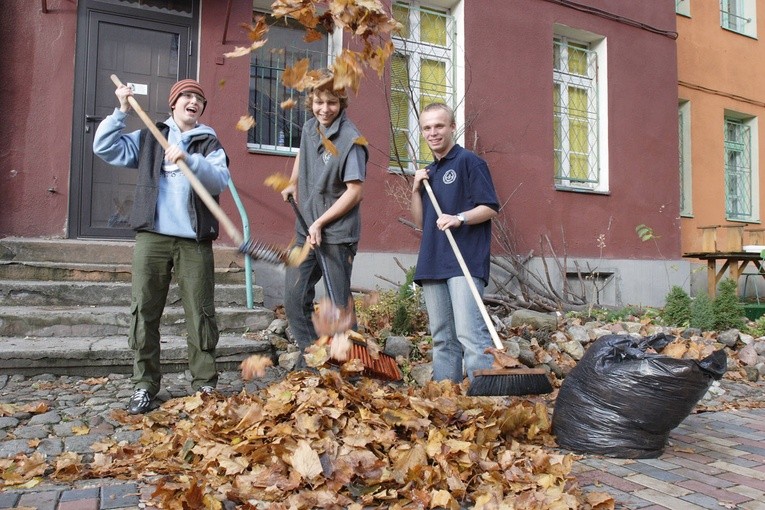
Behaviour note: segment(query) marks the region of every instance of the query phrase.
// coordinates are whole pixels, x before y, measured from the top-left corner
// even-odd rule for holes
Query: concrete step
[[[113,373],[132,373],[133,355],[127,344],[127,336],[117,336],[50,338],[10,337],[0,340],[0,374],[15,374],[32,375],[47,373],[66,375],[101,376]],[[271,344],[266,340],[257,340],[244,337],[240,334],[222,334],[216,349],[217,369],[222,370],[238,370],[242,360],[253,354],[273,358],[275,352]],[[163,373],[185,371],[188,367],[188,361],[185,337],[174,335],[163,335],[161,342],[161,360]]]
[[[0,280],[0,281],[0,306],[129,306],[131,301],[131,284],[127,282],[79,281]],[[244,283],[230,284],[217,283],[215,289],[216,307],[246,307],[247,303]],[[167,301],[167,305],[181,305],[178,285],[171,284]],[[253,285],[253,301],[256,306],[263,306],[263,288]]]
[[[0,337],[95,337],[121,335],[127,336],[131,317],[129,306],[0,306]],[[216,307],[216,320],[221,333],[239,333],[264,330],[268,327],[275,316],[274,311],[261,307],[250,309],[242,307]],[[161,323],[161,333],[167,335],[185,335],[185,315],[182,307],[170,306],[165,308]],[[0,338],[0,344],[6,341]]]
[[[131,265],[134,241],[68,239],[5,237],[0,240],[0,260],[5,260],[49,262],[75,262],[95,264],[116,264]],[[239,253],[237,248],[224,246],[216,242],[213,246],[217,267],[228,267],[233,264],[244,268],[243,254]]]
[[[0,279],[15,280],[36,280],[45,281],[50,280],[67,281],[130,282],[132,277],[132,264],[96,263],[35,261],[0,260]],[[215,267],[215,273],[216,283],[245,283],[246,277],[244,268],[236,266],[230,267]]]

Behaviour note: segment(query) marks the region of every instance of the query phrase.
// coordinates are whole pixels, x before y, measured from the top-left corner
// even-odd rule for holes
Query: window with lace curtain
[[[607,191],[607,174],[604,170],[607,159],[607,146],[603,120],[606,112],[605,77],[599,64],[605,53],[605,41],[583,31],[580,35],[588,39],[575,38],[576,33],[558,34],[553,41],[553,99],[554,176],[556,188],[589,191]]]
[[[455,87],[454,52],[456,33],[454,19],[448,10],[430,7],[426,4],[418,1],[404,2],[399,1],[392,4],[392,15],[404,28],[392,37],[396,52],[390,58],[391,71],[390,111],[391,115],[390,155],[389,166],[391,170],[409,172],[432,161],[432,155],[419,129],[418,115],[422,108],[433,102],[443,102],[455,108]]]

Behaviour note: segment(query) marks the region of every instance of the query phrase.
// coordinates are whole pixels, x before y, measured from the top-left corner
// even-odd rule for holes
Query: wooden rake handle
[[[467,266],[450,229],[444,230],[455,256],[466,279],[472,295],[479,309],[496,348],[504,351],[504,347],[492,322]],[[443,214],[430,185],[427,179],[423,179],[422,183],[425,187],[427,193],[436,212],[439,217]]]
[[[188,166],[183,159],[178,159],[177,164],[183,173],[191,183],[192,187],[197,194],[213,215],[220,223],[238,247],[243,243],[243,235],[228,217],[220,206]],[[127,100],[131,106],[138,115],[155,138],[165,150],[171,145],[159,130],[155,124],[144,111],[134,97],[128,96]],[[117,87],[124,85],[115,74],[111,74],[111,79]]]

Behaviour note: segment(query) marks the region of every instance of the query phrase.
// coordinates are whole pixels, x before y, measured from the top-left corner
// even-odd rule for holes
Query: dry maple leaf
[[[264,184],[270,187],[276,191],[281,192],[289,186],[290,182],[289,177],[283,174],[275,173],[270,175],[264,180]]]
[[[251,128],[255,126],[255,121],[254,117],[249,115],[245,116],[241,116],[235,127],[239,131],[246,132],[250,130]]]
[[[325,135],[323,131],[319,125],[317,128],[321,138],[322,144],[326,151],[333,156],[338,156],[338,151],[336,147]]]
[[[368,143],[367,139],[363,136],[358,136],[353,142],[354,144],[363,146],[367,146],[369,144]]]
[[[305,480],[310,481],[323,473],[323,470],[319,456],[311,447],[309,443],[305,440],[300,440],[296,449],[291,458],[291,465]]]
[[[242,378],[245,380],[250,380],[256,377],[260,378],[266,375],[266,368],[274,365],[271,359],[263,356],[253,355],[243,360],[240,366],[242,374]]]
[[[323,297],[318,302],[312,315],[312,321],[317,335],[322,336],[333,336],[337,333],[344,332],[350,329],[353,323],[353,309],[349,307],[347,308],[342,308],[338,306],[328,297]]]
[[[516,358],[494,347],[488,347],[484,352],[493,356],[494,360],[491,367],[498,369],[507,368],[524,367],[524,365]]]
[[[287,99],[280,103],[280,107],[285,110],[289,110],[295,107],[297,104],[296,100],[291,97]]]

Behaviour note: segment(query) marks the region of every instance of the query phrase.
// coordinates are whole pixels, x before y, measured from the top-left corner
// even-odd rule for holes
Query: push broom
[[[466,395],[473,396],[505,396],[526,395],[550,393],[553,389],[548,376],[544,369],[520,368],[502,368],[498,369],[482,369],[473,371],[473,379]],[[444,230],[455,256],[466,279],[472,295],[479,309],[496,348],[500,351],[504,351],[504,347],[492,322],[467,266],[450,229]],[[442,212],[428,180],[423,180],[422,183],[439,218]]]
[[[307,255],[307,249],[300,250],[296,249],[288,250],[250,239],[244,240],[243,235],[233,223],[213,197],[183,160],[179,159],[177,163],[182,172],[186,176],[195,192],[226,231],[232,239],[239,247],[240,252],[251,256],[252,258],[273,264],[282,264],[290,266],[298,266]],[[169,142],[146,113],[132,96],[128,96],[128,102],[164,150],[170,146]],[[118,87],[123,85],[117,76],[112,73],[111,80]]]
[[[362,336],[351,334],[349,338],[351,345],[348,359],[359,359],[364,367],[363,374],[369,377],[391,381],[401,381],[402,375],[394,357],[380,352],[376,357],[372,356]],[[335,306],[339,305],[330,281],[328,267],[321,248],[318,244],[314,249],[319,266],[321,270],[326,292],[330,300]],[[288,200],[302,228],[308,233],[309,228],[292,195],[288,195]],[[330,360],[336,362],[338,360]]]

